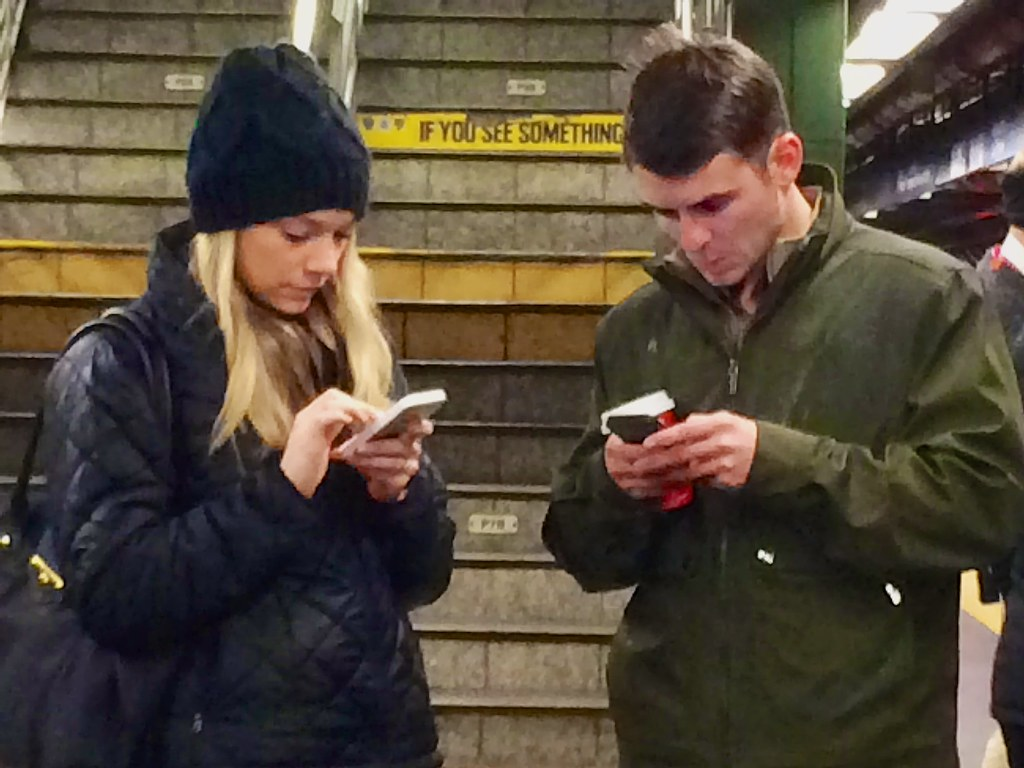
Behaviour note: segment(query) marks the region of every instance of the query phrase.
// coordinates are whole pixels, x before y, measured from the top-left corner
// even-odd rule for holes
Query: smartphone
[[[660,425],[657,417],[649,415],[610,415],[606,421],[608,431],[616,435],[625,442],[635,444],[643,443],[646,438],[658,431]]]
[[[675,403],[665,390],[659,390],[626,402],[604,412],[601,417],[601,426],[603,434],[614,434],[627,443],[639,444],[659,429],[675,423],[674,414]]]
[[[373,421],[354,435],[343,442],[339,447],[342,457],[347,457],[371,440],[395,437],[403,433],[410,418],[417,416],[426,420],[437,412],[447,401],[446,391],[441,388],[408,394],[382,413]]]

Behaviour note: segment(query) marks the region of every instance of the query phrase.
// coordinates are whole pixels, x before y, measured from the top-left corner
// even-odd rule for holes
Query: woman
[[[371,295],[368,271],[355,252],[355,229],[367,206],[369,155],[350,116],[311,60],[292,47],[240,49],[227,56],[201,109],[187,158],[191,220],[160,233],[151,261],[148,290],[135,307],[153,329],[152,345],[167,358],[172,396],[172,429],[161,424],[139,360],[129,341],[94,333],[60,360],[50,381],[49,491],[57,504],[57,552],[70,597],[89,633],[123,653],[157,653],[186,648],[185,659],[174,681],[149,764],[222,768],[263,766],[424,768],[441,764],[423,666],[406,611],[441,596],[451,575],[453,530],[442,482],[419,447],[432,425],[417,421],[402,438],[374,441],[343,464],[334,446],[403,389]]]

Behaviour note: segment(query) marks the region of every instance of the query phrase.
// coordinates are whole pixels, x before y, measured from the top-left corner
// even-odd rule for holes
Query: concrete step
[[[591,365],[584,363],[540,363],[408,360],[402,363],[411,391],[441,387],[449,393],[449,400],[440,415],[448,420],[488,422],[555,424],[582,424],[586,422],[591,382]],[[54,353],[0,353],[0,411],[32,412],[36,409],[47,376],[54,360]]]
[[[606,693],[605,678],[607,647],[606,643],[552,642],[539,636],[526,640],[507,638],[488,640],[483,638],[453,639],[433,638],[421,629],[420,633],[428,679],[433,696],[438,697],[469,693],[496,696],[524,696],[547,697],[556,702],[572,698],[592,698],[597,700]]]
[[[187,193],[185,185],[185,156],[183,152],[122,152],[61,150],[20,147],[0,148],[0,194],[42,197],[56,202],[63,198],[73,200],[83,197],[142,200],[153,198],[158,204],[162,198],[184,206]]]
[[[512,157],[479,159],[467,158],[384,157],[375,161],[373,181],[374,197],[378,202],[397,203],[429,202],[441,204],[468,203],[517,204],[522,205],[639,206],[630,174],[617,157],[570,160]]]
[[[0,145],[27,147],[45,147],[89,149],[185,151],[196,119],[195,104],[152,106],[70,106],[59,103],[38,103],[30,101],[14,101],[7,106],[0,136]]]
[[[555,305],[477,302],[385,301],[381,303],[385,321],[399,357],[436,360],[517,361],[544,361],[567,362],[592,360],[596,325],[608,308],[606,304],[563,306]],[[124,297],[52,295],[0,295],[0,351],[49,352],[61,349],[72,331],[108,307],[124,303]]]
[[[587,64],[619,63],[647,28],[646,23],[625,23],[620,20],[611,21],[604,18],[582,17],[564,22],[528,17],[520,19],[455,19],[442,16],[426,19],[398,19],[371,16],[367,20],[359,43],[360,61],[377,60],[422,62],[436,61],[453,62],[510,62],[515,63],[540,62],[569,62]]]
[[[448,481],[458,483],[491,483],[509,485],[542,485],[549,482],[553,469],[567,459],[582,431],[581,427],[569,425],[514,424],[446,421],[437,420],[435,434],[426,442],[425,447]],[[0,474],[13,475],[18,472],[34,421],[33,412],[0,412]]]
[[[592,369],[589,363],[572,364],[504,363],[406,361],[403,366],[412,388],[422,389],[440,386],[448,391],[450,400],[442,414],[452,419],[514,423],[562,424],[584,424],[587,418],[590,396]]]
[[[56,240],[129,245],[152,241],[156,232],[165,227],[183,220],[189,216],[189,210],[182,200],[158,201],[150,199],[109,201],[99,198],[73,203],[68,200],[0,196],[0,230],[6,237],[22,240]]]
[[[653,250],[657,241],[657,229],[649,212],[637,209],[603,209],[590,205],[568,210],[512,208],[508,209],[474,210],[470,207],[448,208],[396,205],[372,209],[360,231],[360,243],[398,248],[423,248],[443,250],[509,250],[563,252],[580,251],[603,252],[625,249]],[[0,223],[5,214],[0,206]]]
[[[572,632],[582,636],[609,636],[617,626],[631,594],[631,589],[594,595],[585,593],[571,577],[550,565],[521,558],[516,558],[464,559],[462,567],[455,569],[449,589],[441,599],[432,605],[417,610],[414,615],[418,623],[429,625],[464,625],[506,627],[518,627],[524,632]]]
[[[551,565],[551,558],[541,539],[541,527],[547,510],[549,489],[545,486],[473,485],[449,483],[449,513],[456,524],[455,548],[461,566],[472,568],[502,564],[512,567]],[[515,628],[505,627],[508,632],[514,629],[521,635],[554,633],[560,637],[581,638],[604,637],[608,627],[536,627],[525,623]],[[428,626],[436,634],[452,637],[480,634],[479,624],[462,622],[433,623]],[[15,484],[14,475],[0,475],[0,512],[6,508]],[[45,490],[45,478],[37,473],[32,486],[36,498]]]
[[[597,253],[571,252],[564,253],[463,251],[451,252],[373,247],[361,247],[360,253],[373,271],[375,293],[379,300],[408,301],[503,301],[546,305],[616,304],[650,279],[642,266],[652,253],[640,251]],[[117,248],[83,243],[30,241],[0,241],[0,295],[96,295],[134,297],[145,291],[148,251],[144,246]]]
[[[292,11],[292,0],[33,0],[33,10],[51,12],[59,11],[78,12],[125,12],[161,15],[178,13],[191,14],[213,14],[286,15]]]
[[[364,139],[376,157],[374,169],[401,160],[457,160],[469,157],[507,161],[511,156],[523,160],[560,158],[618,163],[621,155],[622,117],[616,114],[525,114],[512,112],[464,113],[423,111],[395,113],[363,112],[357,116]],[[0,138],[0,146],[70,151],[82,154],[89,151],[149,154],[185,155],[195,118],[194,104],[91,106],[87,104],[69,105],[58,102],[16,100],[8,104]]]
[[[564,252],[603,252],[624,249],[653,250],[658,236],[649,212],[631,209],[610,210],[587,206],[572,210],[546,209],[474,210],[470,207],[450,208],[395,204],[375,206],[360,227],[361,245],[450,250],[510,250]],[[57,240],[128,245],[151,241],[156,231],[189,216],[183,199],[85,198],[56,200],[52,197],[0,196],[0,232],[11,239]],[[129,176],[127,183],[139,183]],[[46,171],[30,171],[44,176]]]
[[[438,160],[460,159],[466,156],[507,159],[512,155],[523,160],[556,157],[601,160],[617,163],[621,155],[622,117],[616,114],[583,114],[571,112],[547,115],[500,111],[467,113],[426,111],[394,113],[361,112],[357,117],[364,139],[377,157],[375,167],[401,159],[421,159],[425,155]],[[0,137],[0,146],[81,151],[89,150],[132,151],[143,153],[185,153],[195,121],[195,104],[134,105],[126,104],[109,106],[15,99],[8,104]]]
[[[645,22],[653,24],[672,18],[674,8],[671,0],[374,0],[368,8],[368,19],[441,17],[446,18],[520,18],[562,20],[569,19],[606,19],[624,22]]]
[[[16,58],[12,76],[10,97],[15,103],[44,101],[65,104],[94,105],[98,103],[136,105],[178,104],[197,105],[218,64],[218,56],[144,56],[107,54],[101,55],[41,54]],[[168,77],[185,76],[199,78],[196,89],[176,90]]]
[[[39,406],[42,400],[44,384],[55,359],[54,354],[33,352],[13,353],[0,352],[0,412],[34,412]]]
[[[511,486],[451,484],[449,488],[449,513],[456,524],[455,548],[465,565],[498,562],[502,561],[518,565],[525,562],[541,565],[551,563],[551,557],[542,543],[541,528],[547,511],[549,492],[548,486]]]
[[[361,61],[356,83],[355,100],[361,111],[388,109],[478,110],[485,109],[536,111],[569,110],[597,112],[618,111],[626,105],[629,83],[624,72],[610,64],[561,62],[528,64],[423,62],[415,64],[382,60]],[[509,80],[543,80],[545,93],[535,96],[509,95]]]
[[[613,159],[583,159],[577,160],[528,158],[486,159],[413,157],[378,159],[373,168],[373,196],[377,206],[405,205],[420,208],[482,208],[500,206],[528,207],[593,208],[641,210],[627,169]],[[86,197],[148,199],[184,204],[187,193],[185,182],[185,152],[77,150],[12,146],[0,149],[0,195],[43,197],[45,202]]]
[[[267,16],[242,13],[224,14],[170,14],[134,13],[126,8],[117,13],[48,13],[36,11],[28,14],[19,42],[21,60],[40,54],[127,54],[147,56],[219,57],[235,47],[272,43],[290,36],[290,18],[287,12]],[[15,69],[15,84],[19,78]]]
[[[567,459],[582,434],[582,426],[566,425],[464,423],[437,421],[435,435],[426,443],[426,447],[446,478],[456,483],[493,483],[511,485],[541,485],[550,482],[553,470]]]
[[[451,698],[435,700],[442,751],[446,756],[445,768],[616,768],[618,761],[613,725],[607,714],[601,711],[582,712],[519,708],[492,711],[468,703],[477,699],[467,697],[459,700],[466,703],[465,707],[450,706]]]

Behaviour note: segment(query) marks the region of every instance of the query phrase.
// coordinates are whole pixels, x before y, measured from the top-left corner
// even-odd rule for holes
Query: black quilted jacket
[[[173,402],[173,436],[161,424],[131,342],[111,334],[93,334],[58,362],[48,387],[48,466],[50,509],[59,509],[57,555],[84,625],[98,639],[127,653],[174,647],[188,648],[187,659],[176,681],[159,735],[162,766],[330,768],[438,767],[437,739],[419,647],[406,616],[408,608],[437,599],[447,587],[452,567],[453,524],[447,516],[444,483],[426,460],[405,501],[391,505],[372,501],[359,474],[345,465],[334,465],[312,501],[299,495],[279,470],[279,455],[245,432],[211,455],[210,436],[226,387],[224,348],[214,311],[187,270],[188,225],[175,226],[160,234],[151,262],[148,291],[139,304],[168,360]]]

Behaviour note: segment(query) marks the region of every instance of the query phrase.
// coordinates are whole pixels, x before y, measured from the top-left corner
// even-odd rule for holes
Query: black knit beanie
[[[349,112],[314,61],[291,45],[236,49],[226,56],[202,105],[188,151],[187,180],[192,218],[198,232],[236,231],[257,224],[319,210],[338,209],[353,211],[358,219],[365,214],[368,198],[370,155]]]
[[[1003,202],[1003,212],[1008,221],[1015,227],[1024,228],[1024,166],[1005,174],[1002,184]]]

